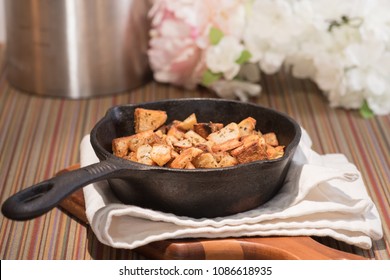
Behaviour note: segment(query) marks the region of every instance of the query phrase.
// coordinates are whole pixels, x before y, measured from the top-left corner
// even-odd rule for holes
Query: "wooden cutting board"
[[[345,252],[328,247],[307,236],[299,237],[268,237],[234,238],[208,239],[203,238],[185,239],[174,239],[154,242],[135,249],[139,253],[148,258],[155,259],[181,259],[186,260],[219,259],[233,259],[237,260],[254,259],[299,259],[303,260],[312,259],[318,260],[333,259],[342,259],[359,260],[366,259],[361,256]],[[61,202],[60,207],[87,227],[88,221],[85,212],[85,204],[83,192],[79,190]],[[78,168],[79,164],[58,172],[66,172]]]

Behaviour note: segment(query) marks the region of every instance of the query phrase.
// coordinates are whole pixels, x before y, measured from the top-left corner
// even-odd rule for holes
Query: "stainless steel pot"
[[[149,23],[147,13],[150,7],[150,1],[124,0],[37,0],[33,1],[21,0],[6,0],[5,5],[7,39],[6,44],[7,74],[9,82],[15,87],[25,91],[41,95],[47,95],[72,98],[82,98],[125,91],[141,85],[151,77],[146,53],[148,42]]]

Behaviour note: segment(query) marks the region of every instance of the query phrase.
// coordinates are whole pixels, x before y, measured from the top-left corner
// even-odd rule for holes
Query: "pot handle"
[[[65,198],[77,190],[91,183],[109,178],[116,177],[119,172],[123,170],[113,163],[107,160],[106,160],[79,169],[64,173],[29,187],[13,195],[6,200],[2,206],[2,212],[5,217],[15,220],[27,220],[35,218],[49,211],[55,207]]]

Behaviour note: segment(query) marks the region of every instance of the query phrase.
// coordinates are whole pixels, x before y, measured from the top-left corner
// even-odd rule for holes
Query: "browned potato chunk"
[[[254,118],[250,117],[247,118],[241,121],[238,125],[240,133],[240,137],[252,134],[252,133],[254,130],[256,125],[256,121]]]
[[[212,146],[212,151],[215,152],[222,152],[232,150],[242,145],[242,141],[241,143],[238,139],[231,139],[227,141],[220,144],[216,144]]]
[[[146,145],[142,145],[137,149],[136,154],[137,162],[149,165],[154,165],[154,161],[151,158],[151,156],[152,146],[145,144]]]
[[[162,166],[169,162],[171,159],[171,152],[172,150],[170,146],[162,144],[155,144],[155,146],[154,144],[150,153],[151,157],[151,158],[157,165]]]
[[[191,163],[193,162],[188,162],[186,166],[185,165],[185,169],[195,169],[196,167]]]
[[[210,152],[213,156],[217,162],[221,161],[224,156],[230,153],[226,152]]]
[[[157,110],[153,110],[140,108],[136,108],[135,111],[134,115],[135,119],[135,132],[137,133],[150,130],[155,130],[161,126],[166,122],[167,118],[167,114],[165,111]]]
[[[282,157],[284,154],[284,146],[280,146],[274,147],[270,145],[267,144],[267,158],[270,159],[276,159]]]
[[[179,156],[174,159],[170,165],[170,167],[174,168],[178,168],[182,169],[190,162],[196,157],[200,154],[204,152],[203,151],[197,148],[192,147],[182,151],[182,152]]]
[[[181,130],[175,125],[172,125],[169,129],[167,133],[168,136],[173,136],[177,138],[178,139],[179,139],[183,138],[185,133]]]
[[[252,138],[245,139],[248,141],[244,141],[242,146],[239,147],[231,151],[231,155],[235,157],[239,163],[245,163],[258,160],[263,160],[267,158],[266,149],[266,145],[264,140],[261,136],[260,138],[259,136],[257,140],[256,139],[251,137]]]
[[[177,124],[177,128],[178,128],[185,131],[192,130],[193,130],[194,124],[197,123],[197,119],[195,114],[194,113],[189,116],[183,121]]]
[[[239,137],[239,129],[237,124],[233,122],[216,132],[211,133],[207,138],[207,140],[209,140],[215,143],[216,144],[220,144],[232,139],[238,139]]]
[[[241,140],[244,145],[247,145],[251,143],[252,142],[260,141],[264,141],[264,139],[260,139],[263,137],[257,134],[251,134],[253,135],[244,136]]]
[[[218,167],[218,163],[217,162],[211,153],[202,153],[193,160],[193,165],[197,168],[214,168]]]
[[[148,131],[141,132],[133,135],[127,138],[127,142],[128,146],[131,151],[136,152],[139,146],[146,144],[150,144],[154,143],[157,139],[156,136],[152,130],[148,130]]]
[[[238,162],[236,158],[227,153],[221,158],[221,159],[218,163],[220,167],[226,167],[233,166],[238,164]]]
[[[130,152],[127,156],[123,157],[125,159],[137,162],[137,160],[136,153],[134,152]]]
[[[195,147],[200,149],[204,151],[205,152],[212,152],[212,147],[214,144],[214,143],[210,141],[206,141],[206,142],[194,145]]]
[[[190,140],[191,141],[193,145],[204,144],[208,141],[207,140],[192,130],[190,130],[186,132],[184,136],[185,138]]]
[[[174,150],[172,148],[171,153],[171,158],[173,158],[173,159],[178,157],[180,154]]]
[[[170,136],[166,136],[165,139],[165,143],[171,147],[173,150],[174,148],[174,143],[178,142],[179,140],[174,136],[168,135]]]
[[[208,135],[219,130],[223,128],[223,124],[221,123],[213,123],[209,122],[211,123],[198,123],[194,124],[194,126],[193,130],[198,134],[205,139],[207,139]]]
[[[126,137],[122,137],[113,139],[112,142],[112,146],[113,154],[116,156],[120,157],[124,157],[128,155],[129,150],[128,143],[132,136],[128,136]]]
[[[183,139],[179,140],[177,142],[173,143],[173,146],[176,147],[183,149],[192,147],[192,142],[188,139]]]
[[[270,133],[263,134],[263,136],[265,140],[266,144],[268,144],[275,147],[279,145],[279,143],[275,133],[274,132],[270,132]]]

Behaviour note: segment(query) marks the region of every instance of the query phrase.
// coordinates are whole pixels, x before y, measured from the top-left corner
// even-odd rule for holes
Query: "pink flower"
[[[243,27],[245,23],[245,13],[244,4],[245,0],[211,0],[207,1],[191,0],[155,0],[154,4],[149,15],[152,19],[152,27],[150,32],[151,38],[148,54],[151,67],[154,73],[154,77],[157,81],[175,84],[188,88],[192,88],[201,83],[203,73],[207,68],[205,60],[206,55],[206,51],[210,44],[208,36],[210,28],[213,27],[220,29],[226,35],[231,35],[236,37],[240,40]]]
[[[202,1],[194,1],[176,0],[170,1],[163,0],[156,1],[149,15],[153,18],[152,23],[150,46],[148,53],[151,67],[154,73],[154,76],[157,81],[193,88],[200,83],[202,75],[206,68],[205,64],[204,53],[200,45],[202,44],[203,26],[198,13],[194,13],[192,9],[196,9],[197,3]]]

